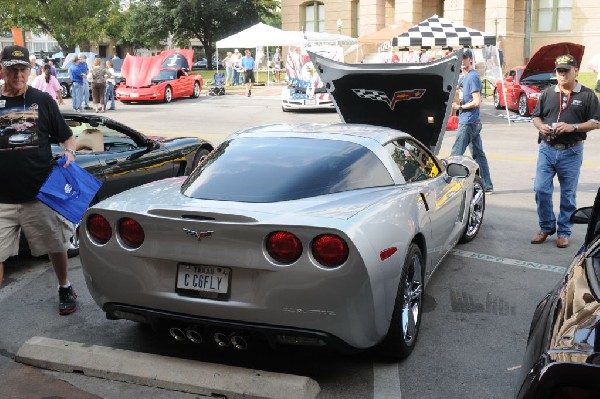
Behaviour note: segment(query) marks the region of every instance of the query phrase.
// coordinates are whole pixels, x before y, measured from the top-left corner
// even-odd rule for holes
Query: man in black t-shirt
[[[587,136],[587,132],[600,127],[600,109],[598,99],[593,91],[577,82],[578,64],[574,57],[567,54],[556,58],[555,65],[558,85],[547,88],[541,95],[533,114],[533,124],[538,130],[539,152],[534,187],[540,230],[531,240],[531,244],[542,244],[548,236],[557,233],[557,247],[566,249],[571,232],[570,216],[576,210],[576,193],[583,156],[583,144]],[[554,176],[558,176],[560,187],[560,211],[557,219],[554,212],[552,198],[554,188],[553,183]]]
[[[20,46],[7,46],[2,53],[2,70],[5,82],[0,98],[0,179],[2,186],[0,193],[0,287],[2,283],[4,262],[9,257],[18,253],[19,235],[22,230],[29,244],[33,256],[48,254],[59,282],[59,312],[62,316],[76,311],[76,295],[68,279],[67,249],[73,232],[73,225],[53,210],[36,199],[37,194],[49,172],[52,158],[51,139],[61,144],[67,158],[65,167],[75,159],[75,138],[60,113],[57,103],[46,93],[27,86],[27,82],[31,69],[28,50]]]

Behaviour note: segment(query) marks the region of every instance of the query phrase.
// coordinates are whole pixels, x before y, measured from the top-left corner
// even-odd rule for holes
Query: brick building
[[[597,19],[600,14],[600,0],[317,0],[281,0],[281,11],[282,29],[333,32],[337,32],[354,37],[374,32],[400,20],[406,21],[416,24],[435,14],[451,20],[460,24],[498,36],[505,55],[505,65],[510,67],[524,63],[536,49],[544,45],[561,41],[571,41],[585,45],[586,49],[581,70],[587,71],[586,64],[593,55],[600,52],[600,24]]]

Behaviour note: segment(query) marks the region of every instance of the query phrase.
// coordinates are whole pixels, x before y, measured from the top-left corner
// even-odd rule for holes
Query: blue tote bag
[[[101,186],[102,182],[72,161],[67,168],[63,168],[67,158],[63,156],[56,161],[57,165],[52,170],[48,177],[40,189],[37,198],[42,202],[73,223],[79,223],[82,217],[89,205]]]

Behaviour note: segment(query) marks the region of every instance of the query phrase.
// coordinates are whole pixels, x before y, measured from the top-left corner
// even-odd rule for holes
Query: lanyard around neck
[[[560,120],[560,117],[563,110],[566,109],[570,102],[570,97],[571,93],[570,92],[567,96],[566,102],[563,102],[563,93],[564,92],[560,91],[558,101],[559,99],[559,110],[557,118],[557,122],[561,121]]]

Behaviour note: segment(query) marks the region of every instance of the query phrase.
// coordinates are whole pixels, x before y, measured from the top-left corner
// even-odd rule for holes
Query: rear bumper
[[[114,303],[106,303],[103,308],[107,318],[112,320],[125,319],[149,324],[156,330],[163,328],[177,327],[183,330],[187,328],[193,328],[208,340],[216,333],[222,333],[226,335],[243,335],[254,338],[252,341],[266,341],[270,347],[274,348],[280,345],[289,345],[323,347],[330,348],[337,352],[347,354],[360,352],[361,350],[350,346],[337,337],[327,333],[305,329],[226,320],[188,315]]]

